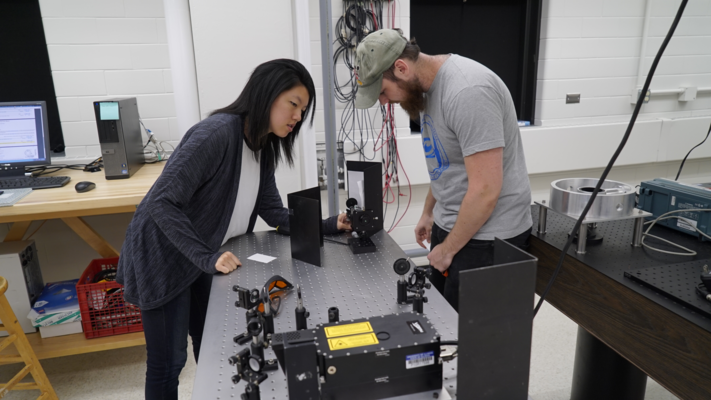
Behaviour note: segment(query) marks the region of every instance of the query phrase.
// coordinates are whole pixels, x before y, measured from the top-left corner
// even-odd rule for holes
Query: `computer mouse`
[[[80,181],[82,182],[78,182],[75,186],[75,190],[79,193],[82,193],[87,192],[95,188],[96,187],[95,183],[88,181]]]

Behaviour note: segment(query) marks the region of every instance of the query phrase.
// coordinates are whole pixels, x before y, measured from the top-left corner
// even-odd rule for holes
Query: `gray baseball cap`
[[[371,107],[377,102],[381,92],[383,72],[390,68],[402,53],[408,41],[397,30],[387,29],[381,29],[366,36],[358,45],[356,51],[356,68],[358,88],[356,95],[355,106],[359,109],[366,109]]]

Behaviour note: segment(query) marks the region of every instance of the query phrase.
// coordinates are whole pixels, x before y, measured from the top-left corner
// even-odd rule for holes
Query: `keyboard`
[[[69,182],[71,178],[67,176],[52,176],[48,177],[30,177],[8,178],[0,178],[0,190],[5,189],[30,188],[34,189],[55,188],[64,186]]]

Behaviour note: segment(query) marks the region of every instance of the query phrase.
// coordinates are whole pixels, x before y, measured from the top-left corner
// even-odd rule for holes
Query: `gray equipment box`
[[[44,288],[44,284],[34,241],[29,241],[13,241],[0,243],[0,274],[8,281],[8,288],[5,295],[25,333],[33,333],[37,331],[27,317],[35,301],[39,296]],[[7,336],[8,332],[0,331],[0,336]]]
[[[113,99],[94,102],[94,108],[106,180],[129,178],[145,164],[145,160],[136,98],[127,98],[123,99]]]
[[[711,236],[711,211],[685,211],[689,210],[696,210],[711,209],[711,184],[687,184],[666,179],[657,178],[653,180],[641,182],[639,193],[639,201],[638,208],[652,213],[654,219],[668,212],[679,211],[671,215],[684,218],[680,219],[676,218],[661,220],[658,224],[695,236],[704,241],[709,240],[697,232],[695,228]]]

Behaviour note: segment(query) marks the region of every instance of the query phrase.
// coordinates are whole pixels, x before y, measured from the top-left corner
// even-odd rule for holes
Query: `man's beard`
[[[418,122],[420,121],[420,112],[425,111],[425,99],[424,95],[425,91],[423,89],[419,78],[415,77],[412,81],[405,81],[397,78],[395,81],[399,88],[405,92],[405,99],[400,102],[401,107],[407,112],[411,120]]]

